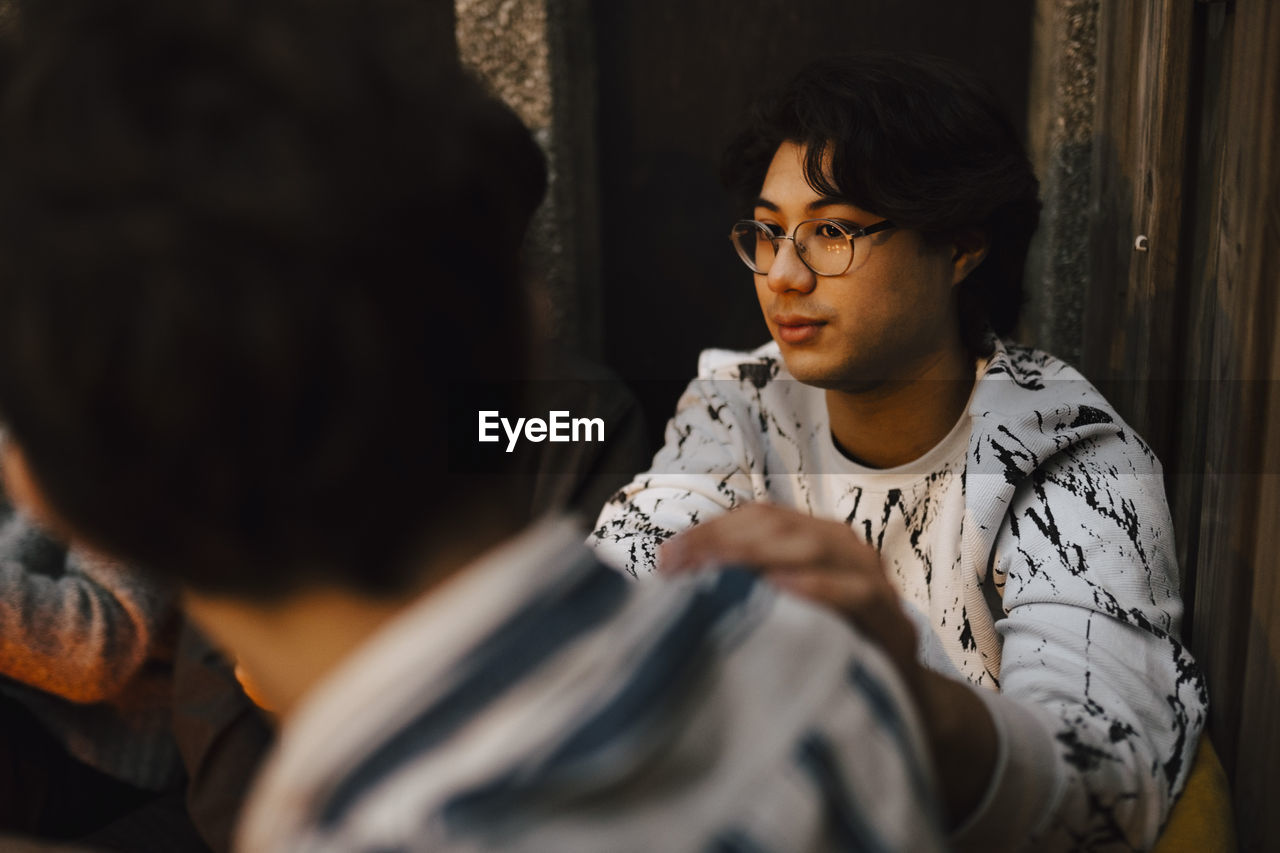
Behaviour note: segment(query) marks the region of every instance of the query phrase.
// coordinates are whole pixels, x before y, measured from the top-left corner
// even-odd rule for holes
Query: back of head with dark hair
[[[808,65],[783,87],[754,103],[747,124],[726,149],[721,172],[725,183],[745,209],[758,195],[774,153],[786,141],[806,147],[805,178],[818,193],[840,197],[903,226],[940,240],[975,227],[985,231],[990,253],[961,286],[959,297],[961,333],[970,350],[982,352],[987,327],[999,334],[1011,333],[1017,322],[1023,297],[1022,280],[1026,253],[1039,216],[1038,185],[1018,135],[992,91],[973,75],[946,61],[930,57],[867,53],[819,60]]]
[[[488,378],[510,379],[527,354],[516,256],[525,227],[546,186],[542,155],[518,119],[454,67],[402,44],[416,3],[263,0],[47,0],[23,18],[0,111],[0,412],[50,503],[69,525],[97,545],[204,591],[265,599],[317,581],[385,593],[414,582],[408,568],[440,531],[456,532],[500,498],[448,470],[445,404],[468,408],[467,393]]]

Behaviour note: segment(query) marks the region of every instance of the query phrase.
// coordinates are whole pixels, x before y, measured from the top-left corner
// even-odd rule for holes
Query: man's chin
[[[824,390],[853,394],[865,394],[884,389],[889,380],[879,379],[820,378],[815,380],[811,380],[796,378],[803,384]]]
[[[849,393],[866,393],[880,388],[889,380],[877,371],[861,371],[846,365],[823,364],[818,359],[807,357],[809,354],[794,353],[788,356],[784,351],[784,361],[791,376],[803,384],[825,390],[831,390]]]

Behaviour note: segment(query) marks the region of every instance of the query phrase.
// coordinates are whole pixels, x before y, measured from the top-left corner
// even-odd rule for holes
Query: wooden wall
[[[1098,34],[1098,91],[1090,240],[1094,252],[1093,273],[1086,294],[1083,365],[1165,461],[1188,605],[1188,639],[1209,677],[1212,706],[1209,730],[1233,785],[1241,846],[1248,851],[1280,847],[1280,811],[1271,805],[1280,795],[1280,339],[1280,4],[1267,0],[1192,3],[1185,0],[1153,0],[1145,3],[1102,3]],[[1134,245],[1144,235],[1146,252]]]

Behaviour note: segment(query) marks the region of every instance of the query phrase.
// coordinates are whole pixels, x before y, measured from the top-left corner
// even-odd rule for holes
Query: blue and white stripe
[[[553,538],[565,546],[572,531],[546,528],[525,536],[541,543],[474,569],[485,577],[445,602],[427,602],[402,616],[394,643],[373,643],[379,653],[337,673],[311,706],[302,708],[258,788],[241,838],[243,850],[650,850],[679,851],[927,850],[941,848],[931,773],[917,719],[890,665],[869,643],[832,616],[784,596],[746,572],[730,572],[660,585],[634,585],[574,547],[544,547]],[[446,660],[430,660],[440,630],[449,628],[441,604],[455,620],[464,604],[483,630]],[[374,691],[361,706],[343,699],[349,688]],[[509,582],[524,586],[519,602],[497,592]]]

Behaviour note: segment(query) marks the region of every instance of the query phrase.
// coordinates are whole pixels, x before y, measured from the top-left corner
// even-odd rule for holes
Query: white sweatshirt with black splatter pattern
[[[969,407],[950,434],[920,460],[888,471],[864,468],[844,457],[832,442],[823,390],[793,380],[773,343],[749,353],[709,350],[699,360],[699,374],[682,396],[652,466],[615,495],[603,510],[588,541],[606,560],[640,578],[652,574],[658,544],[675,533],[750,501],[767,501],[828,518],[843,519],[880,550],[892,580],[932,633],[921,645],[923,660],[938,669],[962,674],[986,700],[999,732],[998,768],[980,805],[952,840],[973,849],[1143,849],[1154,841],[1185,781],[1207,710],[1207,692],[1200,671],[1180,641],[1181,602],[1172,526],[1157,458],[1092,385],[1073,368],[1048,354],[996,341],[990,358],[982,360]]]

